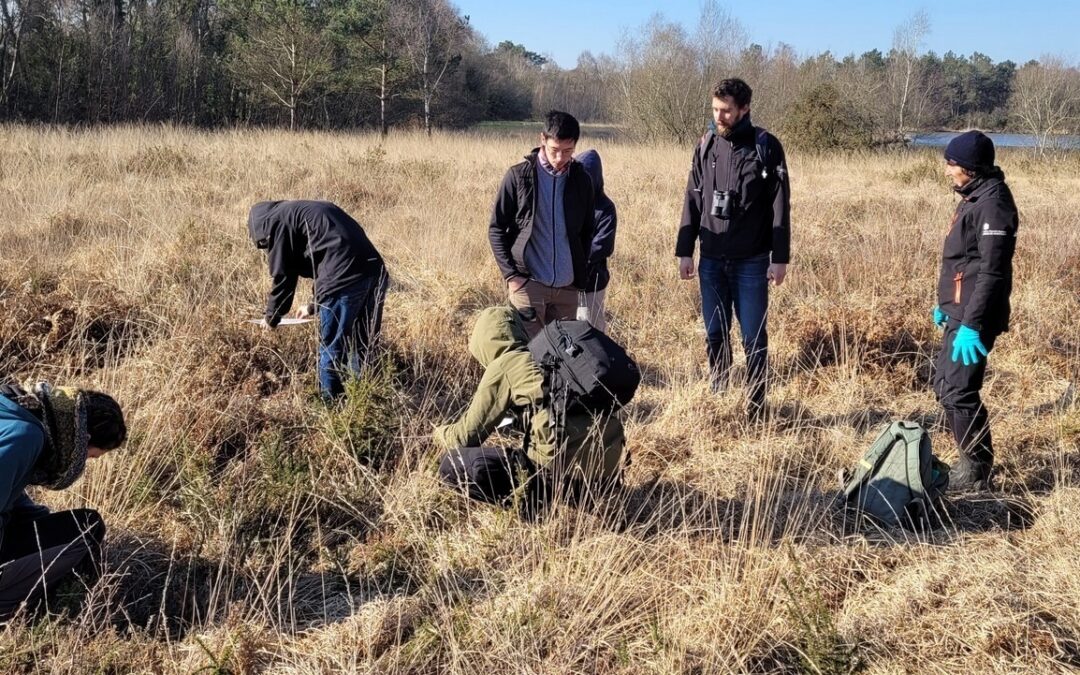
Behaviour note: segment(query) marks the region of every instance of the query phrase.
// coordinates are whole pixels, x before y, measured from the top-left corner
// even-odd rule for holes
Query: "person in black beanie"
[[[933,310],[933,321],[944,331],[941,349],[935,362],[934,391],[944,410],[946,421],[959,447],[959,459],[950,472],[950,490],[989,490],[994,453],[987,411],[980,397],[988,356],[999,335],[1009,329],[1012,264],[1018,228],[1018,211],[1002,170],[995,165],[994,143],[980,131],[968,131],[954,138],[945,149],[946,173],[961,199],[955,211],[944,244],[938,288],[938,304]]]

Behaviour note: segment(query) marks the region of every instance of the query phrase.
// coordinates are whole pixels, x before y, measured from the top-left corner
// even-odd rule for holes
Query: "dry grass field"
[[[609,296],[610,330],[641,362],[646,380],[626,415],[630,451],[629,497],[590,511],[561,505],[539,525],[460,498],[438,486],[430,427],[460,413],[481,373],[465,352],[472,315],[505,297],[485,236],[491,201],[504,170],[528,149],[518,139],[365,135],[129,128],[76,131],[0,126],[0,375],[93,386],[114,393],[129,412],[131,443],[92,465],[74,489],[34,496],[54,508],[83,505],[99,509],[109,525],[104,578],[86,593],[72,592],[50,617],[20,618],[0,631],[0,672],[101,673],[387,673],[1062,672],[1080,668],[1080,414],[1072,386],[1080,377],[1080,156],[1038,161],[1029,154],[998,153],[1021,210],[1012,329],[995,347],[985,388],[1001,467],[994,496],[950,503],[947,526],[922,534],[852,523],[832,508],[838,468],[852,466],[885,420],[915,418],[932,429],[936,452],[949,463],[956,455],[927,382],[939,335],[930,321],[940,247],[954,204],[937,152],[793,157],[793,257],[787,284],[771,293],[771,422],[761,430],[745,426],[738,391],[715,397],[706,388],[697,284],[678,281],[672,252],[690,150],[583,139],[581,147],[599,147],[621,218]],[[260,331],[243,320],[259,316],[269,281],[262,254],[249,242],[244,222],[251,203],[272,197],[333,199],[358,219],[386,257],[393,282],[385,311],[386,357],[341,410],[325,410],[315,399],[314,328]]]

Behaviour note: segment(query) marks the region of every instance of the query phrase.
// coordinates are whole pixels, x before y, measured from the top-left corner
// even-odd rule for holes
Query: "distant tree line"
[[[586,104],[589,110],[599,107],[601,118],[626,124],[640,137],[689,141],[697,137],[708,114],[708,90],[718,78],[735,75],[747,80],[754,89],[753,115],[755,122],[783,132],[791,145],[815,148],[854,148],[899,141],[915,130],[977,128],[1031,133],[1048,145],[1052,134],[1080,132],[1080,69],[1059,57],[1046,56],[1019,66],[1011,61],[998,62],[979,52],[966,57],[949,51],[942,56],[924,51],[924,41],[931,29],[927,16],[921,11],[897,26],[889,51],[876,50],[840,58],[828,53],[802,58],[785,43],[769,49],[749,41],[738,21],[715,3],[706,3],[694,31],[657,17],[622,41],[615,57],[602,60],[596,69],[591,58],[565,77],[604,82],[604,86],[583,88],[603,100]]]
[[[708,114],[708,92],[715,79],[733,74],[744,78],[755,88],[754,119],[789,135],[794,143],[814,147],[857,147],[894,141],[917,129],[975,127],[1031,133],[1044,139],[1080,128],[1080,69],[1053,55],[1021,65],[983,55],[929,54],[922,46],[932,26],[920,12],[897,27],[890,48],[840,58],[828,53],[803,58],[785,43],[769,48],[751,43],[737,20],[717,2],[707,2],[693,30],[657,17],[625,37],[613,55],[582,54],[573,68],[558,68],[550,58],[508,41],[490,47],[449,0],[0,0],[0,119],[60,123],[172,122],[204,126],[267,125],[307,128],[463,127],[480,121],[533,119],[549,108],[567,109],[584,121],[619,124],[636,138],[686,141],[700,134]]]
[[[487,48],[463,16],[446,0],[0,0],[0,119],[62,123],[170,122],[207,126],[255,124],[312,127],[463,126],[483,119],[524,119],[532,114],[530,92],[521,90],[503,50]]]

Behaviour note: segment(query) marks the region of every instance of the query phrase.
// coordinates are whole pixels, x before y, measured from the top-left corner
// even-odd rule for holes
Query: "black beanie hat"
[[[982,173],[988,172],[994,167],[995,155],[995,148],[992,140],[980,131],[972,130],[961,134],[950,141],[945,149],[944,156],[946,160],[971,171]]]

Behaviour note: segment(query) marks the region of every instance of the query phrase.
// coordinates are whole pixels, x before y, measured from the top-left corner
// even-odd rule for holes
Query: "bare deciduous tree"
[[[469,33],[467,22],[447,0],[400,0],[393,5],[390,23],[401,41],[404,58],[417,77],[420,96],[423,103],[424,125],[429,136],[432,130],[431,119],[432,104],[447,73],[457,66],[463,44]]]
[[[6,104],[9,89],[13,81],[18,64],[21,43],[26,21],[26,11],[23,3],[18,0],[0,0],[0,109]]]
[[[625,39],[622,44],[623,67],[620,80],[620,109],[631,130],[643,139],[667,139],[685,142],[699,135],[704,122],[701,100],[706,97],[700,60],[685,31],[679,26],[656,17],[646,26],[643,37]]]
[[[362,25],[355,28],[355,36],[360,48],[355,51],[362,52],[358,61],[365,74],[360,79],[375,89],[379,107],[379,131],[384,138],[388,132],[388,119],[387,110],[389,103],[400,95],[399,87],[404,74],[401,61],[402,46],[400,38],[389,22],[389,18],[394,15],[396,6],[401,0],[363,0],[359,4]]]
[[[1060,56],[1046,55],[1038,62],[1028,63],[1017,71],[1009,104],[1011,114],[1018,124],[1035,137],[1040,153],[1052,145],[1051,135],[1071,131],[1080,118],[1080,70],[1070,65]]]
[[[290,130],[295,129],[298,107],[305,103],[305,95],[312,86],[327,77],[331,69],[331,51],[326,36],[314,25],[307,6],[292,0],[271,0],[250,10],[245,18],[249,24],[246,33],[234,42],[236,54],[232,69],[238,76],[288,112]]]
[[[893,108],[892,113],[896,122],[896,132],[898,137],[903,137],[911,118],[912,100],[922,95],[917,90],[921,84],[921,75],[919,65],[919,52],[930,30],[930,21],[925,11],[919,11],[895,29],[888,75],[892,97],[890,102]]]
[[[645,139],[669,139],[688,142],[699,138],[708,119],[709,93],[716,80],[730,72],[737,55],[745,45],[745,37],[739,24],[713,2],[704,5],[699,31],[692,39],[680,25],[665,22],[659,15],[652,18],[639,38],[626,36],[620,44],[622,63],[619,83],[620,95],[618,108],[634,132]]]

